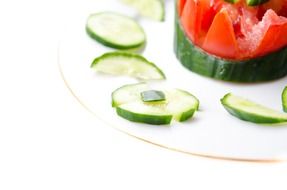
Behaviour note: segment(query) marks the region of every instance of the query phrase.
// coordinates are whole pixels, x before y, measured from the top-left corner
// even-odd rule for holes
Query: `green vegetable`
[[[287,122],[287,114],[276,111],[248,100],[241,97],[239,97],[229,93],[229,94],[225,95],[221,100],[221,102],[225,109],[232,115],[242,120],[249,121],[255,123],[263,123],[267,124],[276,123]]]
[[[99,72],[115,75],[125,75],[137,78],[143,80],[154,80],[165,79],[165,75],[164,74],[154,63],[150,62],[146,59],[140,55],[132,53],[124,52],[108,52],[110,53],[106,53],[99,57],[95,58],[91,65],[91,69],[92,68]]]
[[[102,12],[100,13],[93,14],[88,17],[86,25],[86,31],[91,37],[104,45],[114,48],[119,49],[130,49],[137,48],[143,45],[146,39],[145,34],[142,28],[136,21],[131,18],[117,13],[107,12]]]
[[[169,124],[173,118],[178,121],[184,121],[190,118],[194,115],[194,112],[198,109],[199,103],[198,99],[189,93],[178,89],[166,90],[161,91],[165,96],[165,101],[157,101],[147,102],[143,101],[141,96],[142,92],[151,92],[150,88],[147,84],[143,83],[138,84],[126,85],[119,88],[112,93],[112,106],[116,108],[118,115],[126,119],[134,122],[138,122],[157,125],[164,124]]]
[[[148,91],[141,92],[141,97],[142,101],[146,102],[150,102],[163,101],[165,100],[165,96],[163,92],[161,91],[152,90],[148,90]]]
[[[265,3],[269,1],[270,0],[246,0],[247,5],[250,6],[257,6]]]
[[[282,101],[283,111],[286,112],[287,112],[287,86],[286,86],[283,91],[282,94],[281,99],[282,97]]]
[[[234,4],[239,2],[239,0],[224,0],[224,1]]]
[[[148,18],[158,21],[164,21],[165,13],[165,9],[164,0],[120,0],[124,3],[130,6],[135,8],[140,14],[141,15]]]

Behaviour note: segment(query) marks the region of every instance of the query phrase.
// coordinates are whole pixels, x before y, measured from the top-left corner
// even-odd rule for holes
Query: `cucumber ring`
[[[184,29],[181,25],[179,17],[176,10],[175,23],[174,50],[177,57],[183,66],[192,71],[201,75],[217,79],[226,81],[241,82],[257,82],[268,81],[280,78],[287,74],[287,47],[281,49],[277,51],[264,56],[247,60],[230,60],[218,57],[214,55],[208,53],[193,44],[185,33]]]

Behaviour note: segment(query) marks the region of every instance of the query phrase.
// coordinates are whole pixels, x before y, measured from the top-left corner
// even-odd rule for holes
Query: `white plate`
[[[287,126],[274,126],[258,125],[243,121],[229,115],[222,106],[219,101],[222,96],[229,92],[240,95],[277,110],[281,110],[281,93],[286,83],[286,78],[266,83],[254,84],[238,84],[213,80],[193,73],[185,69],[176,58],[173,51],[173,39],[174,1],[166,1],[166,21],[162,23],[140,18],[136,14],[133,10],[115,1],[104,1],[100,3],[87,3],[80,8],[78,12],[72,15],[65,25],[65,29],[60,43],[59,62],[61,71],[67,85],[77,99],[88,109],[105,122],[118,129],[143,140],[165,147],[183,152],[199,155],[229,159],[269,161],[287,159]],[[85,23],[88,15],[95,12],[108,10],[119,12],[137,18],[146,31],[147,37],[147,45],[142,54],[148,59],[156,63],[166,73],[167,79],[162,84],[187,90],[199,98],[201,104],[200,111],[196,113],[193,119],[183,123],[174,123],[169,127],[148,125],[129,122],[117,116],[111,105],[111,92],[122,85],[138,82],[134,79],[122,77],[113,77],[95,73],[90,67],[92,60],[99,55],[112,50],[92,40],[85,32]]]

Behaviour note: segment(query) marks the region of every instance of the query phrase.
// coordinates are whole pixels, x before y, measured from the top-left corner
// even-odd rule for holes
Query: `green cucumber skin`
[[[232,4],[234,4],[238,2],[238,0],[237,0],[226,0],[224,1]]]
[[[287,122],[287,118],[286,120],[284,119],[275,118],[265,117],[254,114],[247,113],[240,110],[236,109],[233,108],[228,105],[224,105],[224,103],[222,103],[225,109],[232,115],[242,120],[251,122],[261,124],[271,124]]]
[[[181,118],[180,116],[179,122],[183,122],[191,118],[192,118],[192,117],[194,114],[196,110],[195,109],[191,109],[187,111],[182,113]]]
[[[122,107],[116,107],[116,111],[119,116],[133,122],[143,123],[155,125],[166,125],[170,124],[172,117],[172,115],[149,115],[137,113],[131,113],[131,112],[121,108]]]
[[[281,96],[282,100],[282,105],[284,113],[285,112],[287,112],[287,86],[286,86],[283,91]]]
[[[210,54],[195,46],[193,44],[189,39],[185,33],[180,23],[177,13],[176,12],[175,25],[174,46],[174,50],[177,57],[180,62],[184,66],[188,69],[196,73],[209,77],[221,80],[235,82],[259,82],[268,81],[280,78],[287,74],[287,47],[281,49],[277,51],[261,57],[255,58],[248,60],[244,60],[240,61],[223,59]]]
[[[248,6],[257,6],[265,3],[269,1],[270,0],[247,0],[246,2]]]
[[[165,20],[165,16],[166,12],[165,14],[165,8],[164,8],[160,19],[157,21],[164,22]],[[160,4],[161,3],[163,7],[165,7],[165,3],[164,0],[160,0]]]
[[[232,115],[242,120],[251,122],[261,124],[271,124],[282,123],[287,122],[287,119],[281,118],[267,117],[251,113],[246,112],[235,108],[230,105],[229,104],[225,102],[225,100],[230,94],[231,93],[227,94],[220,100],[223,106],[227,111],[228,112]]]
[[[182,113],[179,119],[179,122],[183,122],[193,117],[194,113],[199,110],[199,106],[200,102],[199,101],[195,96],[188,92],[183,90],[178,89],[176,89],[181,91],[181,92],[185,93],[189,96],[191,96],[196,99],[197,102],[196,107],[193,108]]]
[[[287,122],[287,120],[283,119],[276,118],[264,117],[254,114],[247,113],[240,110],[234,109],[227,105],[223,105],[226,110],[232,115],[242,120],[247,121],[254,123],[263,124],[267,124],[280,123]]]
[[[127,50],[132,49],[139,48],[145,45],[146,42],[144,40],[144,42],[132,45],[126,45],[128,46],[123,45],[119,45],[119,44],[112,43],[97,35],[93,32],[87,27],[86,26],[86,31],[89,36],[100,43],[108,47],[109,47],[121,50]]]
[[[102,55],[101,56],[94,59],[90,67],[92,68],[99,62],[103,59],[109,58],[110,57],[121,56],[129,58],[135,58],[141,60],[146,63],[154,67],[159,72],[162,77],[162,79],[166,79],[165,75],[161,69],[158,66],[144,58],[144,57],[138,54],[132,53],[121,51],[115,51],[113,52],[109,52]]]
[[[246,4],[249,6],[257,6],[265,3],[269,1],[270,0],[246,0]],[[226,0],[224,1],[232,4],[238,3],[238,0]]]

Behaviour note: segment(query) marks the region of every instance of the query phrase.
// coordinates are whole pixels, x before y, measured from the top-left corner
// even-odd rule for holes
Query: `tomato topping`
[[[216,14],[216,7],[219,7],[220,5],[217,0],[186,0],[182,13],[181,17],[181,21],[183,26],[184,27],[187,34],[193,42],[197,45],[202,43],[204,39],[203,39],[207,32],[212,22],[214,17]]]
[[[247,7],[245,0],[240,0],[235,4],[231,4],[221,0],[179,0],[178,8],[180,13],[182,9],[182,13],[180,19],[185,31],[194,44],[200,47],[210,53],[224,58],[239,59],[244,59],[262,56],[287,46],[287,0],[270,0],[266,3],[258,6]]]
[[[258,42],[257,46],[255,50],[255,55],[260,56],[278,49],[284,47],[287,43],[287,18],[281,17],[276,14],[273,10],[269,9],[264,16],[261,25],[256,26],[261,29],[262,33],[262,35]]]
[[[228,15],[227,11],[223,10],[222,11],[218,13],[215,17],[209,30],[207,34],[204,42],[202,48],[207,51],[211,53],[222,57],[235,58],[237,52],[238,46],[237,48],[237,43],[233,29],[233,25],[231,20]]]
[[[198,18],[200,14],[199,13],[200,10],[199,7],[198,1],[194,0],[187,0],[187,1],[183,9],[181,19],[182,24],[189,38],[196,44],[197,44],[197,36],[199,27]]]
[[[178,3],[178,10],[179,16],[181,16],[184,8],[184,6],[186,2],[186,0],[179,0]]]

